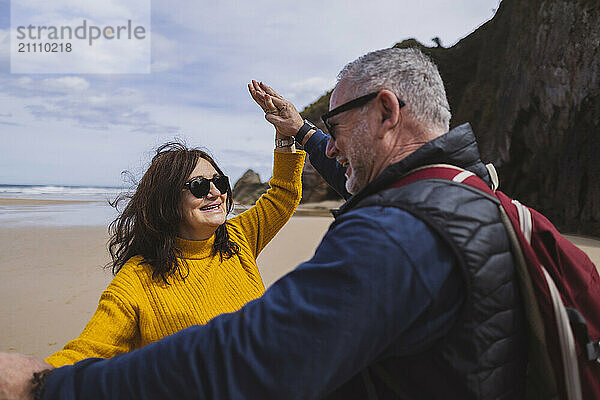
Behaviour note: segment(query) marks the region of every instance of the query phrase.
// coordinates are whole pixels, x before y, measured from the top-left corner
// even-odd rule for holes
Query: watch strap
[[[314,124],[309,121],[305,119],[304,121],[304,125],[300,128],[296,135],[295,134],[296,142],[300,145],[302,145],[302,142],[307,133],[312,129],[316,130],[318,129]]]

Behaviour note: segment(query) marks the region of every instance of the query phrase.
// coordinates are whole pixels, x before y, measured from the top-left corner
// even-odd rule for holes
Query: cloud
[[[181,129],[176,126],[156,123],[149,112],[142,110],[140,105],[130,104],[127,96],[121,96],[121,93],[117,92],[113,95],[98,95],[84,99],[74,96],[67,97],[50,102],[30,104],[25,107],[36,119],[75,120],[81,127],[107,131],[117,126],[122,127],[128,127],[131,131],[152,134],[176,133]]]
[[[223,159],[227,160],[227,164],[231,167],[248,168],[255,168],[264,169],[265,165],[268,169],[272,164],[272,153],[269,151],[261,150],[253,151],[229,149],[224,149],[218,152],[221,153]]]
[[[112,90],[109,85],[97,83],[97,87],[93,87],[89,81],[81,77],[71,76],[52,78],[35,79],[28,76],[24,76],[14,79],[6,79],[0,82],[0,90],[16,98],[23,98],[27,100],[23,106],[36,120],[73,120],[82,127],[98,130],[108,130],[118,126],[127,128],[133,132],[142,132],[150,134],[157,134],[178,132],[180,128],[174,125],[157,123],[149,111],[143,110],[148,100],[140,90],[125,87]]]
[[[101,2],[93,1],[69,0],[54,0],[50,1],[28,0],[20,0],[17,2],[13,2],[11,10],[13,14],[19,16],[23,14],[31,16],[32,23],[42,22],[47,21],[49,16],[55,17],[60,16],[68,17],[71,16],[81,18],[81,17],[92,18],[99,20],[116,20],[126,18],[134,18],[137,16],[146,14],[150,9],[150,0],[129,0],[125,1],[113,0],[105,0]]]
[[[170,39],[154,30],[152,33],[152,60],[151,69],[152,73],[180,71],[188,65],[198,61],[200,57],[199,52],[190,52],[188,47],[180,41],[175,39]]]
[[[18,126],[22,124],[17,123],[12,121],[0,120],[0,124],[4,125],[13,126]],[[6,112],[8,113],[0,113],[0,118],[3,119],[13,119],[13,114],[10,112]]]
[[[89,82],[84,79],[84,78],[72,76],[68,76],[66,77],[54,78],[50,79],[50,78],[42,80],[40,83],[41,89],[50,92],[55,91],[61,93],[67,93],[80,92],[85,90],[89,88],[90,86]]]
[[[318,95],[327,93],[326,91],[334,87],[336,80],[334,79],[322,77],[311,77],[304,80],[292,82],[282,88],[286,91],[285,92],[290,101],[300,107],[301,105],[308,104],[315,100]]]
[[[8,72],[10,68],[10,37],[8,29],[4,30],[5,29],[0,29],[0,72],[4,72],[4,71]]]
[[[12,89],[12,93],[22,96],[35,96],[58,95],[70,95],[87,90],[90,86],[89,82],[84,78],[73,76],[69,76],[54,78],[39,79],[35,80],[30,77],[27,76],[7,81],[7,86]]]

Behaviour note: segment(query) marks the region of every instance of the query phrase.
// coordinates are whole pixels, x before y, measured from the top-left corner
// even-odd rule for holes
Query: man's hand
[[[29,356],[11,353],[0,353],[0,400],[27,400],[32,399],[32,383],[33,373],[52,368],[49,364]]]
[[[299,130],[303,126],[304,122],[294,105],[282,97],[266,84],[252,80],[252,83],[248,84],[249,91],[252,97],[265,113],[265,118],[274,125],[278,134],[284,136],[294,136]]]

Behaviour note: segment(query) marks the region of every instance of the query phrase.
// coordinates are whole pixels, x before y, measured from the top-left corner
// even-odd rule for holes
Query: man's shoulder
[[[394,225],[399,219],[409,221],[420,221],[417,217],[412,214],[401,207],[398,207],[392,204],[373,204],[351,209],[341,215],[336,219],[335,223],[350,221],[356,222],[361,221],[371,222],[377,225]]]
[[[407,238],[423,238],[432,239],[431,244],[437,242],[437,238],[424,221],[404,209],[390,205],[368,205],[370,206],[361,207],[350,210],[339,216],[333,224],[330,230],[333,234],[354,235],[370,235],[364,237],[370,242],[375,242],[382,239],[393,240],[403,247],[405,246]]]
[[[432,294],[438,290],[453,269],[456,261],[455,255],[448,243],[425,222],[405,210],[392,206],[375,205],[362,207],[347,211],[337,218],[324,240],[327,245],[323,250],[334,251],[336,259],[348,259],[352,265],[360,264],[371,268],[375,265],[383,270],[390,269],[403,276],[415,276]]]

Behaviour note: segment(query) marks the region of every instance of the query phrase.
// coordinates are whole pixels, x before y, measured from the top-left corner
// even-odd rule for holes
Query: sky
[[[308,0],[297,2],[262,0],[247,1],[163,0],[70,0],[12,0],[12,11],[32,9],[40,22],[51,14],[56,18],[57,7],[62,21],[81,21],[83,14],[92,21],[104,21],[146,10],[149,21],[148,60],[134,51],[122,48],[94,60],[85,59],[69,64],[75,72],[95,65],[123,67],[129,60],[142,61],[148,66],[144,73],[11,73],[11,0],[0,0],[0,184],[46,184],[121,187],[130,183],[125,170],[138,179],[145,171],[156,147],[167,141],[178,140],[207,149],[234,183],[247,169],[252,168],[265,180],[271,176],[274,130],[248,94],[247,84],[252,78],[266,82],[301,110],[335,85],[337,74],[345,64],[370,51],[388,47],[407,38],[415,38],[427,45],[433,45],[431,38],[438,36],[445,47],[451,46],[491,18],[498,7],[499,0],[347,1]],[[101,50],[100,40],[95,49]]]

